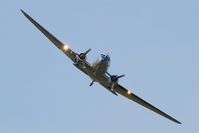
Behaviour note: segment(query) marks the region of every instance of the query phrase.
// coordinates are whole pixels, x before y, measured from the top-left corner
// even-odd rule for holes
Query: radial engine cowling
[[[79,59],[83,61],[87,59],[87,57],[85,53],[81,53],[78,55]]]
[[[76,62],[74,63],[79,64],[81,62],[85,61],[87,58],[87,56],[86,56],[89,51],[90,53],[91,49],[88,49],[86,52],[82,53],[76,55]]]
[[[118,82],[118,76],[116,75],[112,75],[110,78],[111,82],[116,83]]]
[[[116,75],[112,75],[108,74],[110,76],[109,80],[109,84],[112,91],[114,91],[114,90],[118,83],[119,78],[126,76],[124,75],[119,75],[121,76]]]

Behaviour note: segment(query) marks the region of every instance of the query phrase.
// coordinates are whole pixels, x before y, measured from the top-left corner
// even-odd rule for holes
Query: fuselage
[[[102,78],[107,77],[108,79],[108,76],[106,74],[110,64],[110,56],[106,53],[102,53],[91,65],[89,62],[85,61],[81,62],[77,64],[78,63],[74,63],[75,66],[80,70],[86,74],[94,81],[96,81],[100,83],[101,85]]]
[[[145,101],[133,93],[129,90],[118,84],[118,79],[124,76],[125,75],[119,75],[121,76],[115,75],[111,75],[111,74],[107,72],[110,62],[110,58],[108,54],[104,53],[102,53],[98,59],[91,65],[90,63],[86,61],[86,54],[92,49],[89,49],[85,52],[79,54],[75,52],[67,46],[65,45],[59,40],[49,32],[37,22],[26,13],[22,10],[21,10],[25,17],[31,21],[47,38],[58,48],[68,57],[73,61],[73,65],[77,67],[80,70],[93,79],[91,85],[90,83],[90,87],[95,81],[99,83],[115,95],[120,94],[129,99],[157,113],[170,120],[179,124],[181,124],[182,123],[178,121],[172,117],[165,113],[160,110],[154,106]]]
[[[109,67],[110,63],[110,56],[106,53],[102,53],[96,60],[92,65],[92,66],[94,70],[94,75],[98,76],[96,75],[102,75],[106,73]]]

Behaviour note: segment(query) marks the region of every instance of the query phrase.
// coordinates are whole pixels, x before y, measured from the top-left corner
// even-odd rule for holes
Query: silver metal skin
[[[116,75],[112,75],[107,72],[108,68],[110,64],[110,58],[108,54],[104,53],[102,53],[98,59],[91,65],[86,59],[86,55],[88,54],[91,49],[89,49],[85,52],[80,54],[75,52],[59,40],[42,26],[38,23],[35,20],[22,10],[21,11],[27,19],[41,31],[50,41],[68,57],[73,63],[75,67],[76,67],[91,78],[93,80],[92,81],[89,86],[92,86],[94,82],[98,82],[100,84],[109,91],[115,95],[119,94],[135,102],[164,117],[178,124],[181,124],[181,122],[175,119],[144,100],[136,95],[134,93],[120,85],[118,82],[119,78],[124,77],[124,75],[119,75],[121,76]]]

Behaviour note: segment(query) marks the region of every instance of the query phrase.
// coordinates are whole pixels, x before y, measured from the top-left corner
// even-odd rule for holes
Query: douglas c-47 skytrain
[[[22,10],[21,11],[29,21],[37,27],[53,44],[59,49],[70,59],[71,59],[75,67],[77,68],[87,75],[92,79],[92,81],[89,86],[92,86],[94,82],[98,82],[100,84],[105,88],[112,93],[117,96],[119,94],[145,107],[152,111],[153,111],[166,118],[176,123],[180,124],[182,123],[152,105],[140,98],[132,92],[128,90],[122,86],[118,83],[119,78],[121,78],[125,76],[123,75],[113,75],[107,72],[110,62],[110,58],[108,54],[106,53],[102,53],[98,59],[91,65],[86,59],[86,55],[92,50],[90,49],[89,49],[85,52],[81,53],[77,53],[75,52],[66,45],[59,40],[49,32],[32,18],[26,13]]]

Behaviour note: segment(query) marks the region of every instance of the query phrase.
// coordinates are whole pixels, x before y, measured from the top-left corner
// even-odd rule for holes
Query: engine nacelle
[[[111,91],[115,91],[114,90],[118,83],[118,79],[117,75],[114,75],[110,77],[108,81],[109,82],[109,86],[111,90]]]
[[[110,89],[112,90],[110,91],[114,91],[115,87],[117,87],[119,78],[121,78],[125,76],[126,75],[119,75],[121,76],[116,75],[112,75],[107,72],[107,73],[110,77],[108,81]]]
[[[81,53],[78,55],[79,59],[83,61],[87,59],[87,57],[85,53]]]
[[[86,55],[83,53],[78,54],[80,55],[76,55],[76,59],[75,59],[77,64],[81,62],[86,60]]]
[[[84,62],[87,58],[87,56],[86,56],[89,51],[90,53],[91,49],[88,49],[86,52],[78,54],[77,56],[76,54],[75,64],[78,65],[80,64],[78,63]]]

